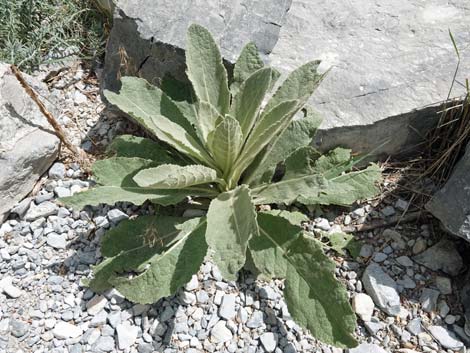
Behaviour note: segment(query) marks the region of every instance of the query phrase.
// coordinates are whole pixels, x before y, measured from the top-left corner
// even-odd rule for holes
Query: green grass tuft
[[[6,62],[17,65],[23,71],[30,72],[36,69],[39,65],[63,60],[72,55],[76,55],[82,58],[91,58],[101,55],[104,49],[106,16],[99,12],[90,0],[0,0],[0,61]]]

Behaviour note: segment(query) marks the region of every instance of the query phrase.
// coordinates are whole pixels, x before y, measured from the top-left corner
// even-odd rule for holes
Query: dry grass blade
[[[37,95],[27,82],[26,82],[21,73],[14,65],[10,65],[11,69],[14,74],[19,82],[26,92],[36,104],[41,112],[45,117],[54,130],[57,136],[61,142],[72,154],[77,161],[82,167],[86,171],[84,172],[89,172],[90,168],[90,162],[88,157],[85,151],[78,147],[72,144],[67,137],[65,132],[62,127],[48,110],[38,97]]]
[[[470,141],[470,97],[468,94],[463,101],[451,102],[452,105],[450,109],[444,109],[440,118],[438,126],[430,133],[428,139],[428,159],[432,161],[423,173],[421,177],[431,177],[437,185],[441,186],[448,180],[455,165]]]
[[[442,112],[437,127],[430,132],[427,137],[429,154],[428,159],[433,161],[425,170],[422,177],[431,177],[438,186],[442,186],[449,178],[454,167],[470,141],[470,93],[467,79],[467,94],[463,100],[449,100],[459,70],[461,58],[460,53],[452,33],[449,28],[449,35],[457,57],[457,64],[447,98],[446,104]]]

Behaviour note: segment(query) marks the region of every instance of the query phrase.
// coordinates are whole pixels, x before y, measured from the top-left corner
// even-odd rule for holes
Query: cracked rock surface
[[[417,143],[434,121],[441,101],[446,99],[456,65],[456,54],[448,34],[449,22],[457,44],[461,47],[461,66],[456,80],[462,82],[470,68],[470,51],[464,47],[470,40],[468,25],[470,21],[470,11],[466,0],[457,0],[447,3],[436,0],[425,1],[415,0],[375,1],[369,0],[345,1],[293,0],[222,0],[172,2],[164,0],[148,0],[130,1],[117,0],[113,26],[108,44],[103,88],[115,90],[119,88],[118,75],[138,75],[157,85],[167,73],[183,81],[185,36],[188,25],[196,22],[208,28],[216,39],[226,60],[233,63],[245,43],[252,41],[256,43],[266,61],[284,74],[310,60],[321,59],[320,71],[331,70],[310,101],[313,106],[325,118],[315,143],[324,151],[338,145],[353,147],[356,151],[393,154]],[[456,85],[453,96],[464,94],[464,86]],[[127,53],[123,62],[123,50]]]

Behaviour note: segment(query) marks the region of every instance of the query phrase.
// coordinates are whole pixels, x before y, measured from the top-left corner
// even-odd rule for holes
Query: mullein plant
[[[188,28],[186,48],[187,75],[192,85],[193,101],[175,100],[163,90],[138,77],[123,77],[119,94],[105,90],[106,98],[142,126],[152,138],[145,138],[128,135],[118,136],[109,146],[112,157],[95,162],[93,169],[96,187],[63,199],[64,203],[76,209],[89,205],[108,204],[124,201],[139,205],[147,201],[162,206],[175,205],[189,200],[208,205],[206,216],[191,219],[157,214],[124,221],[103,236],[101,250],[104,260],[95,267],[88,285],[98,293],[114,287],[132,302],[153,303],[164,297],[170,296],[187,283],[198,270],[206,257],[211,259],[226,280],[236,280],[238,272],[244,267],[267,280],[277,278],[285,279],[284,295],[290,315],[301,326],[307,329],[319,340],[338,347],[352,347],[357,344],[354,335],[356,321],[345,288],[334,276],[335,264],[324,254],[322,243],[303,231],[300,222],[306,219],[301,213],[276,210],[266,211],[265,204],[282,205],[351,205],[354,201],[374,196],[378,191],[377,184],[381,174],[379,167],[373,163],[363,170],[352,170],[355,162],[350,150],[337,148],[323,155],[309,145],[321,119],[305,104],[323,78],[317,71],[320,61],[309,62],[290,73],[274,94],[270,93],[281,75],[275,69],[265,66],[254,44],[246,44],[229,78],[217,45],[209,32],[197,24]]]

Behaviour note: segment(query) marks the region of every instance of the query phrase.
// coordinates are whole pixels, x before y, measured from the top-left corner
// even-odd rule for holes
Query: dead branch
[[[72,144],[67,137],[66,133],[62,127],[49,111],[46,108],[37,95],[28,83],[26,82],[21,73],[15,65],[10,65],[11,69],[14,74],[19,82],[26,92],[36,104],[41,112],[45,117],[54,130],[56,135],[64,146],[71,152],[73,156],[86,172],[88,172],[90,168],[90,164],[89,159],[85,151],[78,147]]]
[[[354,225],[354,230],[350,227],[344,227],[343,231],[347,233],[351,233],[368,231],[379,228],[383,228],[395,225],[400,224],[412,222],[420,218],[423,213],[420,211],[417,211],[408,213],[403,216],[394,216],[387,220],[382,219],[368,224]]]

